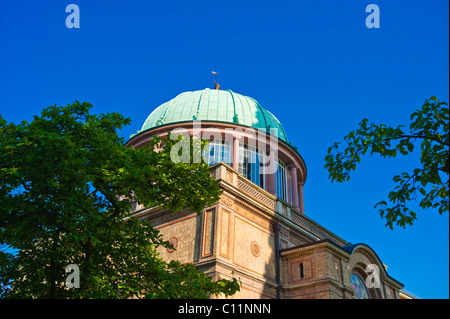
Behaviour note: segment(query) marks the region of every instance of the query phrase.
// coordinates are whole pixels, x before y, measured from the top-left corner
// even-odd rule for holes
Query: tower
[[[133,215],[139,219],[148,219],[174,246],[175,250],[159,249],[164,260],[177,259],[184,263],[192,263],[215,279],[228,279],[235,277],[241,281],[241,290],[233,298],[395,298],[408,297],[401,290],[404,285],[388,275],[385,266],[372,248],[364,244],[351,244],[305,215],[303,190],[307,177],[306,165],[297,148],[289,143],[285,130],[275,116],[252,98],[216,86],[215,90],[207,89],[182,93],[152,111],[137,134],[132,135],[126,145],[132,147],[139,147],[146,144],[154,136],[166,137],[173,129],[183,129],[191,137],[211,140],[203,155],[210,165],[211,175],[218,181],[223,192],[219,202],[205,209],[200,216],[190,211],[170,212],[157,207],[151,208],[136,206]]]

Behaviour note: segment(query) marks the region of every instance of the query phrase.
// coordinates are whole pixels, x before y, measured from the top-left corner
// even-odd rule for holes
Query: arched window
[[[370,296],[364,282],[360,276],[352,272],[351,277],[351,286],[355,293],[356,298],[361,299],[370,299]]]

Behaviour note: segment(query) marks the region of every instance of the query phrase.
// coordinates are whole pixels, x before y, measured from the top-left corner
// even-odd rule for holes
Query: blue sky
[[[326,151],[335,141],[339,141],[364,118],[389,125],[409,124],[409,115],[432,95],[449,102],[449,85],[448,0],[415,1],[335,1],[331,0],[313,1],[98,1],[72,0],[67,1],[0,1],[0,112],[7,121],[29,120],[49,104],[65,105],[75,100],[88,101],[94,105],[93,113],[119,112],[132,119],[132,124],[119,133],[126,138],[137,131],[154,108],[185,91],[213,88],[212,70],[219,72],[218,81],[222,88],[252,97],[276,116],[283,125],[292,144],[298,147],[308,166],[308,177],[305,187],[305,206],[306,214],[349,242],[362,242],[372,247],[387,266],[389,274],[404,284],[406,289],[423,298],[449,298],[449,219],[432,210],[418,211],[418,219],[412,228],[389,230],[373,205],[386,198],[393,186],[392,177],[415,166],[419,161],[417,156],[382,159],[376,156],[364,158],[349,182],[344,184],[331,183],[324,168]],[[80,7],[80,29],[68,29],[65,24],[66,16],[65,8],[72,2]],[[376,3],[380,9],[380,29],[370,29],[365,26],[366,5]]]

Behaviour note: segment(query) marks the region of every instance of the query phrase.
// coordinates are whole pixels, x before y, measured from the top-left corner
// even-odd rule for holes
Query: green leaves
[[[331,181],[343,182],[350,180],[350,173],[356,170],[356,165],[360,162],[361,158],[370,148],[370,155],[377,154],[383,157],[396,157],[399,153],[403,155],[410,155],[415,149],[414,143],[420,142],[420,161],[422,166],[414,170],[413,175],[405,172],[400,175],[394,176],[393,180],[397,185],[394,190],[389,193],[388,197],[393,206],[389,207],[385,201],[378,202],[374,207],[380,207],[379,212],[381,217],[386,219],[386,225],[392,229],[394,224],[403,227],[407,225],[411,226],[416,218],[416,212],[408,210],[407,203],[422,196],[419,206],[425,209],[430,208],[438,209],[439,215],[449,211],[448,201],[449,183],[449,116],[448,103],[439,101],[434,95],[423,104],[422,108],[412,113],[410,117],[412,121],[409,127],[409,132],[405,132],[402,124],[394,128],[383,124],[377,125],[363,118],[359,125],[359,129],[350,132],[343,140],[347,143],[343,151],[339,149],[340,143],[336,143],[328,149],[328,153],[325,158],[325,167],[328,171]]]
[[[20,250],[15,256],[0,253],[0,282],[10,284],[12,288],[4,292],[8,298],[126,298],[134,296],[144,296],[176,298],[185,296],[204,297],[212,293],[232,293],[236,287],[231,283],[214,282],[192,266],[169,264],[162,260],[156,250],[160,246],[170,246],[149,223],[130,218],[131,202],[137,199],[147,207],[160,206],[177,212],[186,207],[194,211],[199,211],[218,200],[220,192],[217,182],[211,178],[207,164],[190,161],[186,163],[172,163],[169,150],[175,141],[164,141],[155,137],[147,147],[137,149],[126,147],[117,132],[122,127],[129,124],[130,120],[117,113],[90,115],[92,104],[76,102],[64,107],[48,106],[28,124],[25,120],[21,124],[8,123],[0,117],[0,244]],[[79,264],[81,288],[77,289],[64,289],[65,267],[69,264]],[[189,281],[197,288],[187,291]]]
[[[168,270],[160,279],[158,283],[160,287],[164,287],[164,289],[151,289],[146,293],[145,298],[152,299],[207,299],[211,295],[216,295],[231,296],[241,289],[237,280],[233,278],[232,280],[224,280],[224,279],[214,282],[205,274],[197,270],[193,264],[182,264],[178,261],[172,260],[167,264]]]

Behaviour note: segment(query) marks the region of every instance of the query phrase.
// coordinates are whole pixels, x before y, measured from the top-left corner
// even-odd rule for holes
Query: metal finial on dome
[[[216,82],[218,73],[214,71],[211,71],[211,73],[215,75],[215,82],[214,80],[215,86],[215,90],[219,90],[220,89],[220,85]]]

